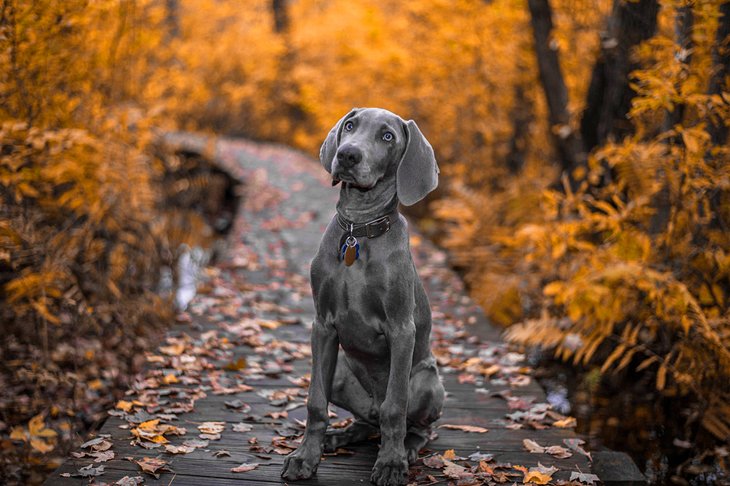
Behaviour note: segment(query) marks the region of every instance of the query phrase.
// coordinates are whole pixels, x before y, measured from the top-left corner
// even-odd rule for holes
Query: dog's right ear
[[[345,121],[355,115],[361,108],[354,108],[346,115],[340,119],[330,131],[320,149],[320,162],[328,173],[332,173],[332,164],[339,144],[342,127]]]

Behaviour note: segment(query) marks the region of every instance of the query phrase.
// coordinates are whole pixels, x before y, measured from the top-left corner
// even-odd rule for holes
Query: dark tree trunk
[[[288,12],[288,0],[272,0],[272,6],[274,21],[274,28],[277,33],[283,33],[288,31],[290,23]]]
[[[529,132],[529,125],[532,121],[533,115],[531,104],[525,98],[525,93],[524,88],[521,84],[517,84],[515,88],[515,101],[511,111],[511,117],[513,125],[513,132],[507,157],[507,166],[511,173],[515,174],[519,173],[524,165],[525,157],[525,148],[527,144],[526,137]]]
[[[656,31],[659,6],[657,0],[640,0],[636,1],[614,0],[613,11],[602,39],[601,54],[594,68],[587,96],[587,103],[581,122],[581,136],[587,152],[602,144],[611,136],[620,139],[632,132],[632,125],[626,116],[635,93],[629,84],[629,74],[638,67],[631,59],[632,48],[653,36]]]
[[[300,88],[292,76],[292,72],[297,63],[297,54],[290,35],[291,19],[289,13],[290,4],[289,0],[272,0],[271,6],[274,23],[274,31],[283,38],[285,49],[279,61],[274,89],[274,98],[279,101],[277,110],[281,110],[290,123],[290,133],[308,125],[308,115],[300,105]],[[283,142],[291,142],[284,138]]]
[[[677,54],[678,61],[683,63],[688,66],[692,59],[691,52],[693,45],[691,34],[694,23],[693,8],[689,6],[677,7],[675,18],[675,30],[676,40],[679,50]],[[669,130],[674,126],[681,123],[684,116],[685,106],[683,103],[675,104],[672,111],[667,113],[664,122],[664,130]]]
[[[170,38],[179,37],[179,0],[165,0],[166,16],[165,20],[167,27],[167,34]]]
[[[549,113],[549,120],[562,168],[570,176],[574,169],[585,162],[585,152],[579,134],[572,130],[570,126],[570,115],[567,108],[568,102],[568,94],[559,62],[557,48],[551,41],[551,32],[553,28],[551,8],[547,0],[527,0],[530,12],[540,79],[547,102]]]
[[[689,67],[692,60],[691,51],[693,44],[691,36],[694,20],[692,7],[688,6],[676,8],[675,19],[675,35],[677,48],[676,59]],[[660,190],[654,195],[652,204],[656,210],[651,220],[649,229],[651,234],[655,234],[665,231],[670,218],[672,204],[670,188],[662,169],[658,177],[664,181]],[[675,126],[682,123],[686,106],[683,102],[674,105],[672,111],[667,111],[663,122],[662,131],[669,131]],[[677,135],[663,139],[668,144],[682,144],[682,137]],[[688,69],[683,72],[684,77],[688,74]]]
[[[713,70],[708,91],[710,94],[719,95],[727,88],[727,78],[730,73],[728,66],[730,62],[730,2],[725,2],[720,7],[720,17],[713,54]],[[714,145],[724,145],[727,141],[728,129],[723,120],[711,119],[707,127]]]

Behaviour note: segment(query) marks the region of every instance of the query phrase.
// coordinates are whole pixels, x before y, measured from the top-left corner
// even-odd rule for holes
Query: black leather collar
[[[345,230],[347,235],[351,235],[355,237],[359,237],[376,238],[388,232],[397,217],[397,210],[387,215],[365,223],[354,223],[341,216],[339,212],[337,214],[337,220],[340,227]]]

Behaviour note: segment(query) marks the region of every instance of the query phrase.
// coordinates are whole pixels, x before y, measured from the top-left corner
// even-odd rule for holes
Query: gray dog
[[[307,407],[308,420],[303,442],[284,462],[282,477],[291,480],[309,478],[316,472],[322,453],[381,433],[381,446],[370,478],[376,485],[401,485],[407,481],[408,467],[428,441],[431,423],[440,417],[444,398],[444,391],[430,347],[431,309],[411,256],[406,220],[398,213],[397,204],[411,205],[422,199],[438,185],[438,168],[432,148],[413,120],[405,121],[387,110],[367,108],[352,110],[333,127],[320,150],[320,161],[333,178],[333,185],[342,182],[336,215],[327,227],[311,267],[311,281],[316,312],[311,338],[313,362]],[[355,422],[342,430],[327,430],[329,401],[354,414]]]

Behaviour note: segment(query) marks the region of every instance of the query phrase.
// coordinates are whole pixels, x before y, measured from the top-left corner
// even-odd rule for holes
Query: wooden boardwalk
[[[337,192],[317,163],[291,150],[236,141],[218,141],[217,155],[226,169],[244,181],[245,195],[226,253],[207,271],[199,294],[169,332],[158,350],[147,357],[148,369],[108,419],[95,440],[66,461],[47,481],[48,485],[107,483],[133,484],[136,476],[153,485],[283,484],[279,476],[285,454],[295,448],[303,430],[310,355],[308,340],[313,313],[307,268],[325,226],[334,213]],[[449,270],[444,253],[413,233],[412,250],[431,301],[434,318],[433,345],[448,394],[443,416],[436,424],[437,439],[430,443],[410,471],[412,484],[462,484],[523,483],[540,463],[553,484],[570,478],[573,473],[598,473],[606,484],[627,484],[641,479],[634,465],[621,454],[593,451],[593,461],[581,453],[569,419],[549,410],[544,392],[532,377],[522,355],[509,350],[467,295],[460,280]],[[368,484],[378,447],[376,439],[324,457],[315,478],[296,484],[317,485]],[[350,414],[333,407],[332,423],[345,424]],[[231,471],[245,463],[247,472]],[[554,446],[543,452],[528,451]]]

